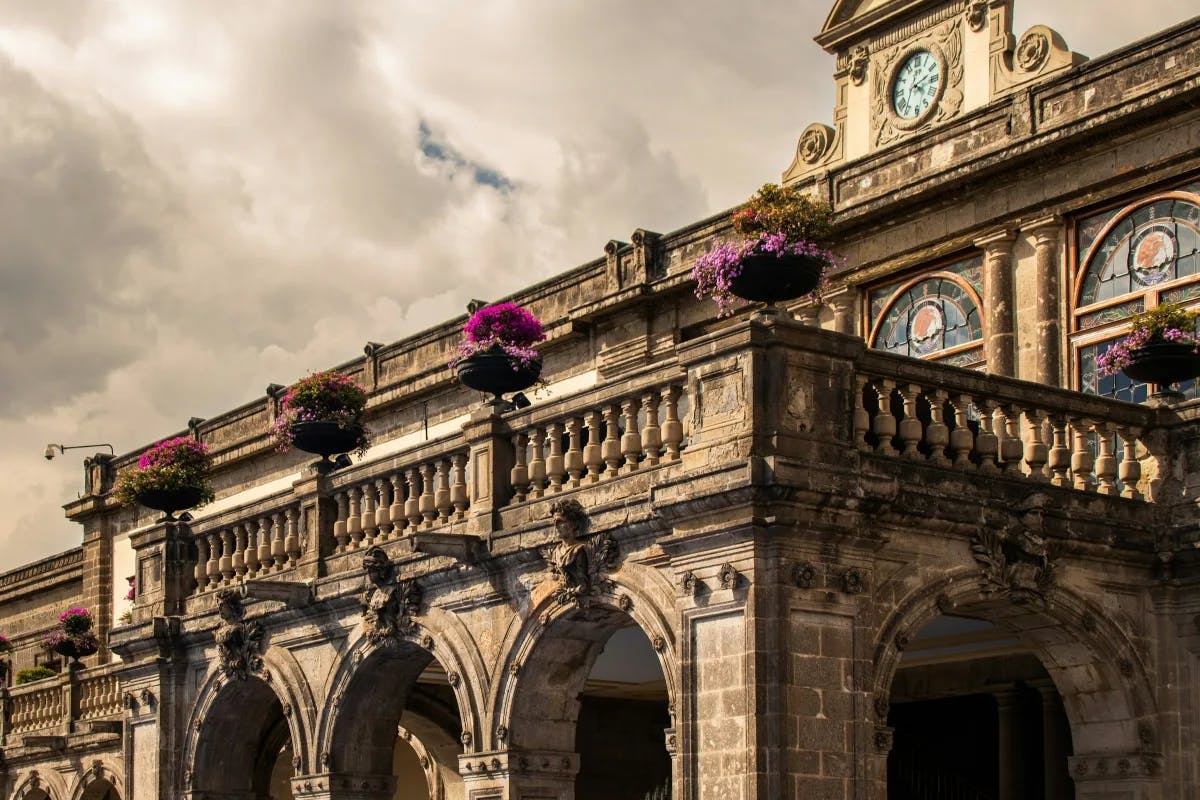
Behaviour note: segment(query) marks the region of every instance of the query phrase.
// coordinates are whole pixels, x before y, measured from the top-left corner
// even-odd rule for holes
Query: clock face
[[[936,57],[927,50],[921,50],[912,54],[897,71],[892,88],[892,102],[895,113],[902,119],[911,120],[919,117],[929,109],[937,96],[941,78],[940,66]]]

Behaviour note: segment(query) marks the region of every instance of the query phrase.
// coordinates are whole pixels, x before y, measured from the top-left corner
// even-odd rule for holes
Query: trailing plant
[[[280,412],[272,429],[279,451],[286,451],[294,445],[293,425],[305,422],[333,422],[343,429],[356,431],[357,435],[355,446],[358,456],[364,455],[369,445],[369,440],[361,420],[367,401],[367,394],[349,375],[331,370],[311,374],[289,387],[282,400]]]
[[[1196,333],[1198,313],[1184,308],[1177,304],[1165,303],[1131,317],[1131,331],[1124,339],[1111,345],[1097,360],[1097,372],[1102,376],[1110,376],[1122,371],[1131,363],[1136,352],[1148,345],[1165,342],[1190,345],[1200,353],[1200,342]]]
[[[474,355],[498,349],[508,356],[514,370],[528,367],[539,355],[534,345],[546,338],[541,322],[529,310],[510,302],[506,302],[480,308],[473,313],[463,328],[463,338],[450,364],[452,370],[462,361]]]
[[[158,442],[142,454],[136,467],[122,473],[114,486],[114,495],[123,506],[138,504],[138,495],[149,490],[169,491],[192,487],[201,490],[200,504],[210,502],[215,498],[209,477],[211,469],[211,459],[207,445],[192,438],[184,436]]]
[[[82,608],[71,608],[60,615],[58,629],[46,635],[43,639],[43,647],[65,655],[68,648],[74,651],[75,656],[80,657],[95,653],[99,648],[99,639],[92,629],[94,622],[91,612]]]
[[[740,302],[730,289],[734,281],[741,274],[746,257],[754,255],[801,256],[812,258],[821,264],[822,280],[809,296],[814,302],[819,302],[821,292],[827,286],[823,276],[830,266],[840,263],[838,258],[826,247],[832,227],[833,208],[824,201],[812,199],[795,186],[783,187],[769,183],[761,187],[747,204],[732,214],[732,227],[740,238],[734,241],[717,240],[709,251],[701,255],[694,264],[691,276],[696,282],[696,296],[701,299],[711,297],[718,306],[718,316],[731,315]]]
[[[15,676],[15,684],[22,685],[54,677],[58,674],[54,670],[44,666],[35,666],[35,667],[19,670]]]

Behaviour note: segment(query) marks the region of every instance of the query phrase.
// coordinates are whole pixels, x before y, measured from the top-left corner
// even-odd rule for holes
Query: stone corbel
[[[452,558],[460,563],[474,565],[489,558],[490,554],[487,544],[480,536],[468,534],[450,533],[421,532],[412,534],[409,538],[413,551]]]
[[[242,599],[270,600],[283,602],[288,609],[305,607],[311,605],[314,599],[312,586],[309,582],[270,580],[246,580],[238,586]]]

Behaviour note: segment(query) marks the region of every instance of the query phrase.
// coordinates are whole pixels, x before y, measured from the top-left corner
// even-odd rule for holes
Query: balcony
[[[3,690],[3,713],[0,717],[0,745],[17,750],[11,757],[19,758],[22,752],[43,749],[61,750],[77,740],[83,740],[92,745],[119,742],[124,711],[119,676],[120,663],[104,666],[70,669],[54,677]]]

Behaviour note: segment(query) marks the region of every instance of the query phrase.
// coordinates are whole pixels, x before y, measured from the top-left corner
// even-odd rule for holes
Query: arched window
[[[1128,320],[1133,314],[1166,302],[1195,306],[1200,298],[1200,187],[1194,184],[1181,191],[1170,192],[1084,218],[1076,224],[1076,292],[1072,322],[1072,342],[1080,391],[1135,402],[1146,400],[1148,387],[1121,374],[1104,377],[1096,373],[1097,358],[1128,332]],[[1198,396],[1195,381],[1188,381],[1179,387],[1189,397]]]
[[[872,327],[868,338],[872,347],[901,355],[932,360],[963,367],[978,367],[984,363],[982,322],[979,297],[982,261],[979,256],[936,269],[911,280],[889,284],[870,292]]]

